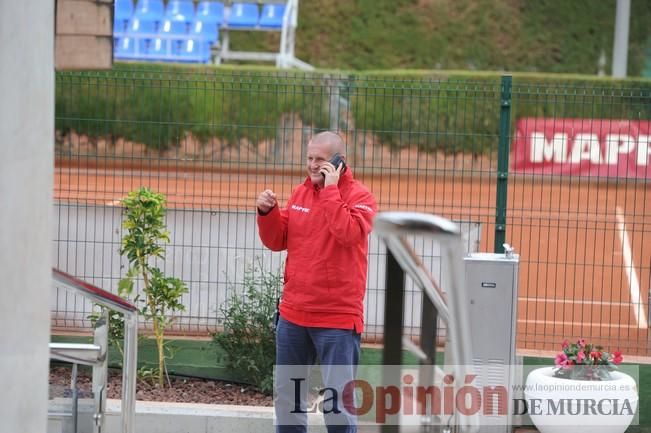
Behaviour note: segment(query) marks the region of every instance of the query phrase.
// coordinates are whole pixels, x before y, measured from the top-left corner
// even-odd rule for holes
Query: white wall
[[[173,326],[180,330],[203,331],[214,328],[222,316],[219,309],[229,295],[229,288],[242,283],[245,268],[260,260],[265,269],[272,270],[280,269],[286,253],[273,253],[262,246],[258,236],[254,212],[237,212],[170,209],[167,213],[167,226],[171,233],[171,242],[166,249],[166,261],[160,266],[166,273],[182,279],[188,284],[189,292],[182,298],[187,310],[178,316]],[[129,263],[118,253],[123,233],[121,227],[122,215],[120,207],[87,205],[70,203],[55,203],[53,224],[54,238],[53,250],[55,266],[103,289],[115,292],[120,278],[124,276]],[[373,234],[370,239],[368,281],[365,311],[367,338],[383,332],[386,251],[383,243]],[[58,289],[52,301],[56,327],[75,328],[90,325],[86,318],[92,310],[92,302]],[[430,240],[412,239],[414,248],[434,277],[439,279],[443,288],[448,287],[443,269],[438,244]],[[405,328],[415,336],[419,331],[422,293],[409,278],[406,283],[405,308]],[[481,227],[479,223],[461,222],[465,252],[477,252]]]
[[[34,0],[4,1],[0,2],[0,273],[0,305],[0,367],[0,432],[42,432],[46,431],[47,415],[49,316],[49,299],[51,288],[51,230],[54,116],[54,0]]]

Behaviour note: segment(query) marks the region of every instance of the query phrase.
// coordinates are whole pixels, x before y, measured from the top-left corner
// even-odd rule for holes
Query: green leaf
[[[120,280],[118,284],[118,292],[119,296],[123,297],[127,297],[130,296],[133,290],[133,286],[134,286],[133,280],[129,277]]]

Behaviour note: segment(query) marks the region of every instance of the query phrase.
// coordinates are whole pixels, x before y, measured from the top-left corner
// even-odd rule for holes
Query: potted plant
[[[623,433],[631,423],[637,410],[638,398],[636,381],[631,376],[618,370],[617,366],[624,360],[620,351],[608,352],[601,346],[589,344],[582,338],[575,343],[563,342],[561,352],[555,357],[555,367],[538,368],[530,372],[527,378],[524,394],[527,405],[527,411],[532,421],[541,433],[566,433],[568,428],[589,427],[591,433]]]

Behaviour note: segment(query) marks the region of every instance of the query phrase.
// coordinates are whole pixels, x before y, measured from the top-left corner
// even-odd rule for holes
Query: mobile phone
[[[345,162],[342,157],[339,153],[336,153],[330,160],[329,162],[337,169],[339,165],[339,164],[343,164],[342,167],[341,173],[345,172],[346,166]],[[324,177],[326,176],[322,174],[323,178]]]

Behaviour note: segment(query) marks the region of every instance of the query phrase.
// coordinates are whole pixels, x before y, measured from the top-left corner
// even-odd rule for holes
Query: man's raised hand
[[[275,207],[277,203],[276,194],[268,189],[259,194],[256,203],[258,210],[261,214],[266,214],[270,211]]]

